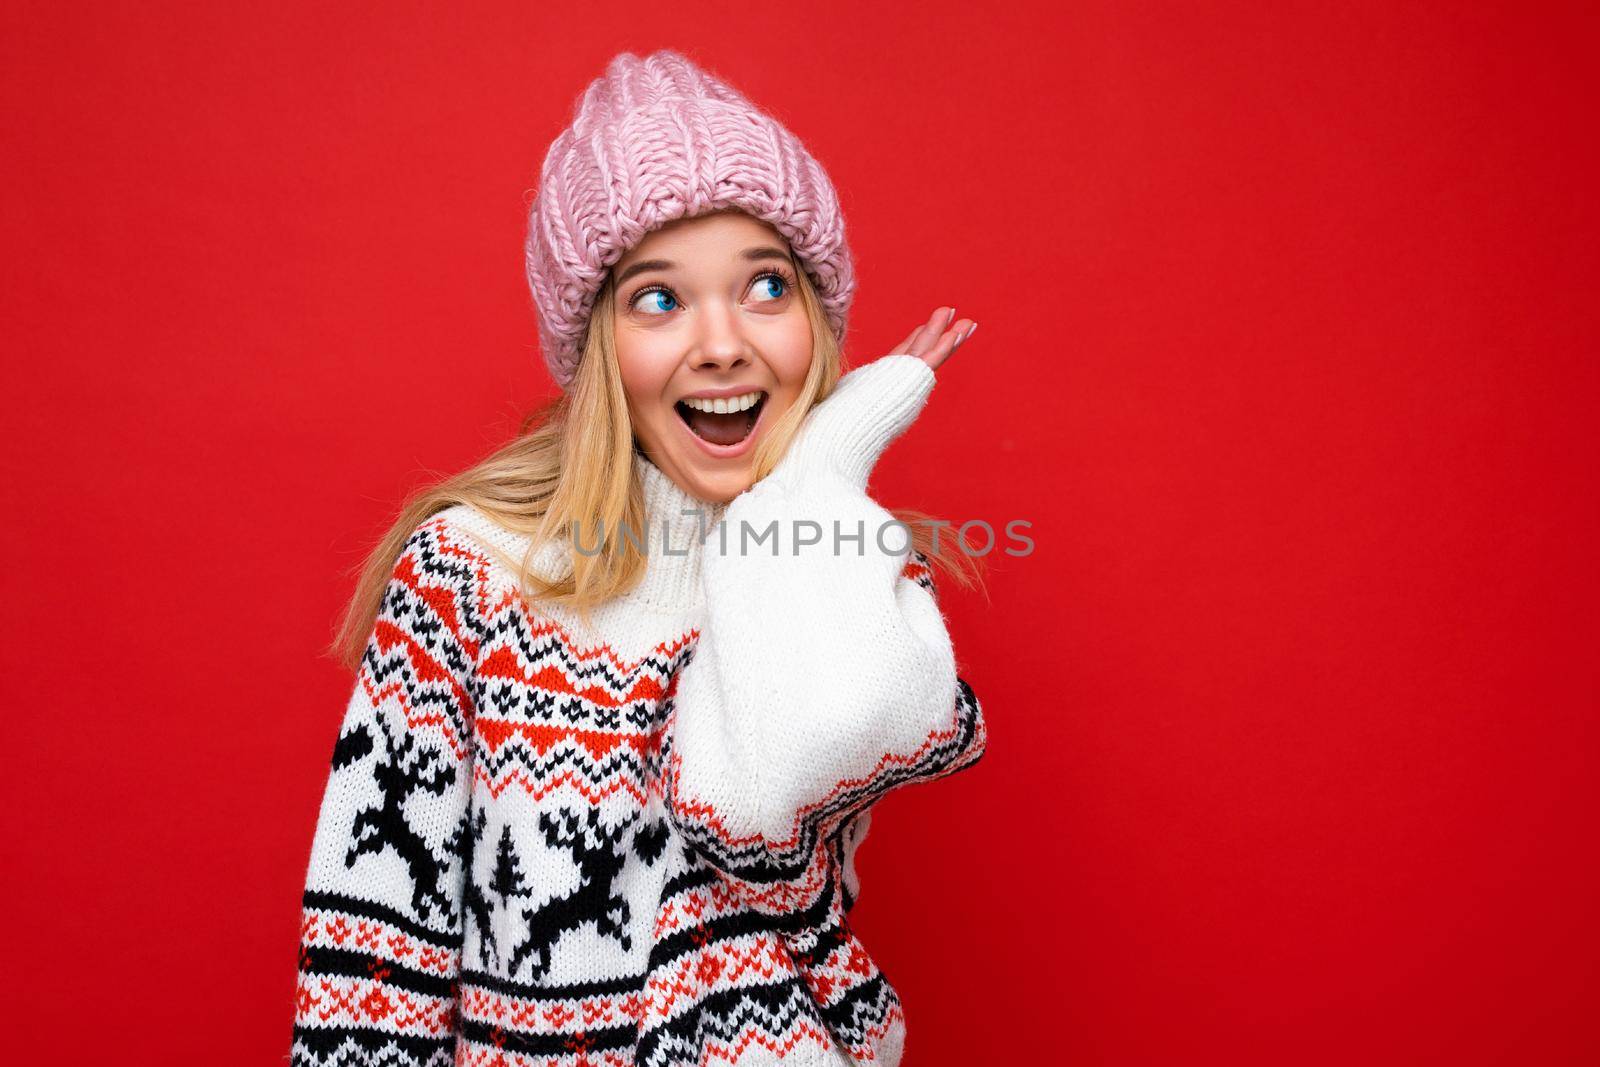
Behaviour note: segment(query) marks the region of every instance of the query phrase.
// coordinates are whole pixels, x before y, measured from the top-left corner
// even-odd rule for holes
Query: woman
[[[981,757],[987,734],[978,701],[961,678],[934,593],[931,565],[972,566],[865,494],[873,463],[922,409],[938,368],[976,325],[942,308],[892,353],[840,378],[840,341],[855,283],[836,200],[825,173],[786,129],[679,54],[618,55],[547,154],[531,221],[527,261],[547,366],[564,391],[535,429],[411,503],[369,561],[340,641],[358,676],[335,751],[306,876],[294,1064],[898,1064],[906,1034],[901,1002],[846,922],[859,888],[853,862],[875,801],[894,788],[951,774]]]

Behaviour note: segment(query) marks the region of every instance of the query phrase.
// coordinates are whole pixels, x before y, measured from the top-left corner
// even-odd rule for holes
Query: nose
[[[748,363],[752,358],[750,345],[743,332],[736,310],[709,304],[699,316],[689,360],[690,366],[695,369],[715,370],[730,369]]]

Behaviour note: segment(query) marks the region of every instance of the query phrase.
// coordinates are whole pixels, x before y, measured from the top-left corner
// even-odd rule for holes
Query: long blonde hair
[[[616,357],[613,329],[614,287],[609,276],[597,295],[577,376],[566,391],[523,417],[517,436],[471,468],[411,494],[385,534],[358,568],[358,583],[328,653],[349,669],[356,669],[379,610],[386,585],[410,535],[429,517],[458,504],[470,505],[505,528],[532,539],[517,571],[525,600],[565,604],[586,620],[592,608],[631,589],[643,575],[647,560],[628,537],[606,537],[597,552],[567,550],[571,569],[548,577],[532,564],[540,546],[573,530],[645,530],[643,490],[633,475],[634,438]],[[814,356],[800,395],[753,451],[753,482],[761,480],[778,464],[811,408],[829,395],[842,374],[842,354],[811,281],[804,270],[794,272],[811,327]],[[934,517],[914,509],[887,509],[910,528],[912,549],[967,589],[983,583],[975,556],[952,546],[949,534],[935,544]]]

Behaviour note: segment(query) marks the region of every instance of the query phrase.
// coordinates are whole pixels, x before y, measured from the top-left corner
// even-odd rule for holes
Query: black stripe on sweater
[[[452,979],[372,955],[371,951],[320,946],[302,946],[299,969],[303,973],[324,976],[337,976],[373,980],[395,988],[433,997],[445,998],[454,996]]]
[[[533,1001],[557,1001],[571,999],[592,999],[611,996],[622,996],[641,991],[644,987],[644,975],[636,975],[613,979],[594,980],[561,985],[551,984],[531,984],[477,971],[464,970],[460,977],[460,982],[491,992],[500,997]]]
[[[359,1063],[382,1064],[386,1067],[447,1067],[454,1064],[455,1036],[433,1037],[401,1035],[362,1028],[341,1027],[321,1028],[297,1026],[294,1031],[294,1042],[290,1063],[292,1067],[319,1067]],[[356,1056],[348,1055],[353,1046]]]
[[[575,1054],[581,1051],[618,1051],[632,1048],[639,1037],[637,1027],[633,1025],[598,1028],[566,1033],[529,1034],[465,1018],[460,1025],[460,1033],[472,1042],[508,1052],[536,1056],[558,1056]]]
[[[701,1000],[690,1010],[644,1033],[639,1040],[635,1063],[643,1065],[669,1062],[661,1057],[680,1050],[702,1048],[709,1038],[724,1041],[736,1040],[752,1023],[773,1036],[788,1032],[799,1018],[809,1018],[822,1022],[816,1003],[798,979],[790,978],[779,982],[721,990]]]
[[[390,925],[414,937],[439,947],[455,951],[461,949],[462,939],[460,932],[448,933],[426,927],[391,907],[371,901],[335,893],[309,890],[303,894],[302,903],[304,907],[318,910],[340,912]]]

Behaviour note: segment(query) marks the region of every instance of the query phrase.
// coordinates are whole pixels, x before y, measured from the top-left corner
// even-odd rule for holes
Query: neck
[[[675,608],[694,606],[702,598],[700,583],[702,542],[723,517],[728,505],[708,503],[691,496],[642,453],[634,451],[633,468],[642,485],[646,518],[644,530],[632,531],[648,557],[645,574],[638,585],[627,594],[628,598],[654,607]]]

